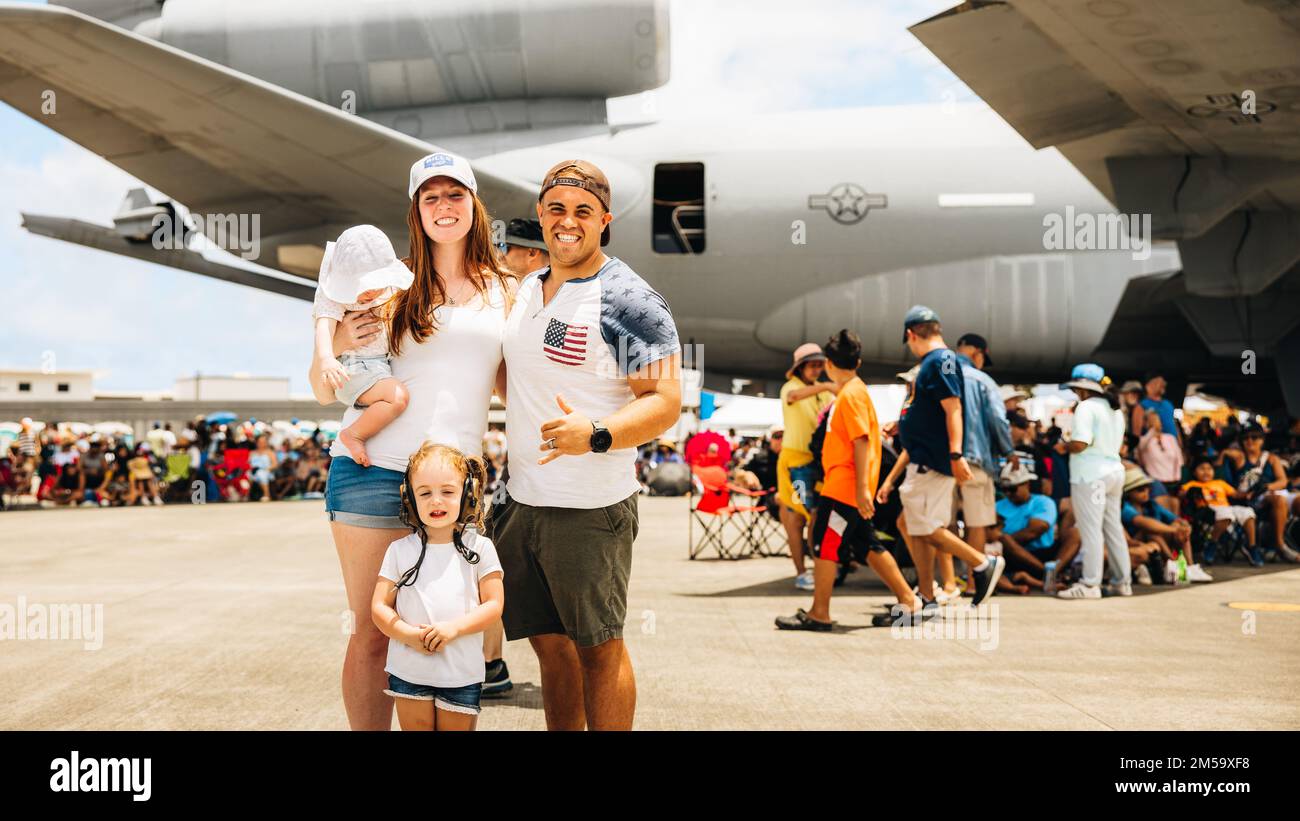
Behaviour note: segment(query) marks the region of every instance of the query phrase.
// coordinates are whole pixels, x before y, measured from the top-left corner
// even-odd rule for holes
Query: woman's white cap
[[[411,167],[408,197],[413,199],[423,182],[437,176],[447,176],[462,184],[477,196],[477,185],[475,176],[468,160],[458,155],[444,151],[438,151],[416,161]]]
[[[406,265],[397,258],[390,241],[383,231],[373,225],[359,225],[345,230],[336,242],[327,243],[319,275],[320,286],[326,297],[338,303],[347,304],[355,303],[359,295],[368,290],[392,287],[405,290],[413,283],[413,274]]]

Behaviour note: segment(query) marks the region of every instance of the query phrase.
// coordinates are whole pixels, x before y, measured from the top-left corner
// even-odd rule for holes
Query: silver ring
[[[548,448],[552,450],[556,449],[556,439],[553,437],[547,440]]]

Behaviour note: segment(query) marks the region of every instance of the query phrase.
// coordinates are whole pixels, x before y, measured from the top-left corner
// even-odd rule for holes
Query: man
[[[845,328],[826,344],[827,372],[837,386],[837,399],[830,413],[822,455],[824,480],[811,539],[815,585],[811,610],[800,609],[792,616],[776,618],[778,629],[829,632],[833,627],[829,606],[839,567],[851,560],[868,563],[895,595],[898,602],[892,615],[878,614],[873,620],[873,626],[888,626],[897,618],[909,623],[937,614],[937,607],[925,612],[902,575],[895,560],[876,535],[872,521],[882,458],[881,428],[865,384],[855,373],[861,362],[861,344],[856,334]]]
[[[1142,383],[1134,379],[1126,381],[1122,386],[1120,390],[1121,407],[1125,414],[1126,428],[1128,433],[1140,434],[1143,428],[1144,415],[1147,411],[1141,405],[1144,389]]]
[[[498,250],[505,265],[510,271],[521,277],[549,265],[549,255],[544,241],[540,224],[537,220],[512,219],[507,227],[504,242],[498,245]]]
[[[921,362],[908,411],[899,424],[907,470],[900,491],[908,534],[912,538],[918,583],[925,607],[938,607],[930,597],[934,587],[932,549],[940,550],[966,562],[972,568],[975,584],[973,605],[980,605],[994,592],[1006,564],[1002,556],[987,557],[946,529],[951,520],[955,484],[968,481],[974,476],[965,456],[963,413],[964,379],[957,355],[944,344],[939,315],[927,306],[915,305],[907,312],[904,322],[904,342]]]
[[[504,570],[507,604],[502,618],[508,639],[528,638],[539,659],[546,722],[549,729],[631,729],[637,697],[632,666],[622,639],[633,541],[638,530],[636,448],[665,432],[680,416],[680,355],[676,328],[666,301],[624,263],[601,252],[610,235],[610,185],[604,173],[589,161],[565,160],[546,172],[539,193],[537,209],[551,263],[522,281],[504,333],[503,347],[507,370],[507,474],[504,497],[493,516],[493,535]]]
[[[801,344],[794,352],[792,365],[786,372],[787,380],[780,390],[785,437],[777,465],[777,495],[781,504],[780,519],[785,530],[796,572],[795,587],[801,590],[812,590],[814,585],[813,573],[806,568],[804,532],[812,518],[810,510],[815,480],[815,473],[810,443],[822,409],[833,400],[837,389],[832,383],[820,380],[825,368],[826,356],[816,343]]]
[[[1255,511],[1259,521],[1271,525],[1269,553],[1276,553],[1290,562],[1300,562],[1300,555],[1285,544],[1284,535],[1289,510],[1294,516],[1300,516],[1300,493],[1288,489],[1288,478],[1281,458],[1263,449],[1266,436],[1264,429],[1256,422],[1252,422],[1242,431],[1240,448],[1225,449],[1224,469],[1226,481],[1237,490],[1231,498],[1232,502],[1250,506]],[[1252,555],[1252,564],[1263,565],[1264,556]]]
[[[1030,482],[1037,477],[1024,466],[1007,463],[1001,474],[1001,484],[1006,495],[996,503],[996,514],[1004,520],[999,537],[1009,566],[1043,579],[1043,589],[1050,594],[1055,594],[1055,578],[1048,572],[1047,563],[1054,560],[1057,568],[1067,568],[1079,551],[1080,540],[1077,528],[1061,528],[1057,539],[1057,507],[1049,496],[1032,493]]]
[[[1175,435],[1181,447],[1183,436],[1183,432],[1175,417],[1175,406],[1165,396],[1167,385],[1164,375],[1157,371],[1149,375],[1145,384],[1146,395],[1138,402],[1143,411],[1154,411],[1159,415],[1164,432]],[[1141,436],[1145,429],[1145,420],[1142,414],[1132,413],[1132,428],[1131,433]]]
[[[972,478],[958,485],[968,545],[983,554],[987,528],[996,524],[994,477],[999,469],[999,458],[1013,455],[1013,445],[1004,403],[998,384],[984,372],[984,368],[992,365],[987,342],[980,334],[966,333],[959,339],[955,350],[962,370],[964,392],[962,398],[964,437],[963,453],[971,469]]]

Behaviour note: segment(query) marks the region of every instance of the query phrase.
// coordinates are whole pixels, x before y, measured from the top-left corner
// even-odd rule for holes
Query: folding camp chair
[[[189,454],[171,454],[166,457],[166,470],[163,480],[165,487],[163,494],[165,501],[187,501],[189,495],[190,459]]]
[[[251,487],[247,477],[250,451],[242,448],[229,448],[224,451],[222,460],[211,472],[217,485],[220,496],[223,500],[242,501],[247,499]]]
[[[728,483],[725,469],[719,466],[692,466],[693,479],[689,492],[690,503],[689,550],[691,560],[707,549],[712,548],[721,558],[734,559],[746,557],[755,551],[756,516],[765,514],[766,506],[738,503],[734,497],[749,498],[752,492]],[[698,541],[696,537],[696,524],[702,529]]]
[[[787,536],[778,516],[774,515],[779,510],[774,488],[756,491],[733,485],[731,487],[733,502],[738,496],[747,503],[742,509],[746,517],[745,528],[746,535],[754,552],[764,557],[781,556],[789,556]]]

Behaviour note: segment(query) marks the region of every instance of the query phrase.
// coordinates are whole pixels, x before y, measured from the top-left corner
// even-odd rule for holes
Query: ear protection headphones
[[[419,570],[423,563],[428,544],[425,526],[421,519],[413,497],[410,465],[409,461],[399,490],[400,498],[399,518],[402,524],[419,535],[421,543],[421,553],[416,565],[405,572],[398,583],[398,587],[413,585],[418,577]],[[452,534],[452,540],[456,549],[469,564],[477,564],[480,559],[479,554],[464,544],[462,533],[465,525],[472,522],[478,511],[479,503],[475,493],[476,485],[472,475],[472,470],[467,469],[464,483],[462,487],[462,496],[455,529]]]

